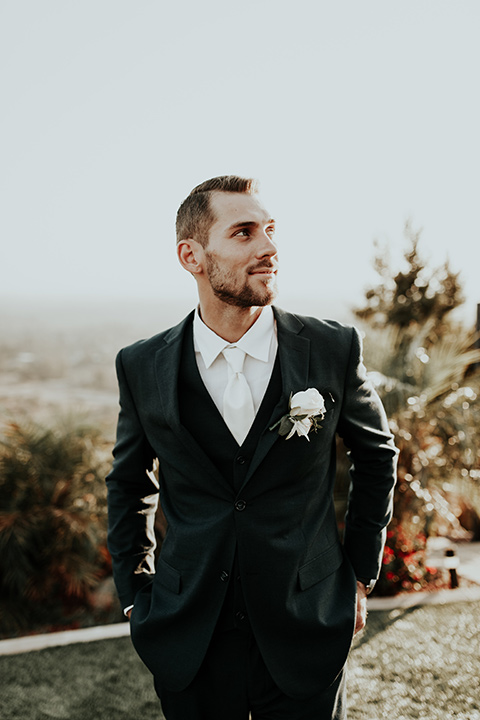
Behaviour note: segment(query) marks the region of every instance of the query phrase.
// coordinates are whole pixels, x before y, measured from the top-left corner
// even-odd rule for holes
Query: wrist
[[[123,609],[123,614],[128,618],[130,617],[130,613],[134,606],[131,604]]]
[[[359,583],[363,586],[365,590],[365,594],[368,595],[371,593],[376,583],[376,579],[366,578],[358,578],[357,576],[357,583]]]

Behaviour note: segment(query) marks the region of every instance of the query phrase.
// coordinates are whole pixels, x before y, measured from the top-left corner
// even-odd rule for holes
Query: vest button
[[[246,460],[245,457],[241,456],[238,456],[236,459],[237,464],[241,465],[245,464]]]
[[[239,501],[235,502],[235,509],[238,511],[243,511],[246,507],[246,502],[243,500],[237,500]]]
[[[223,570],[220,575],[220,579],[222,582],[226,582],[227,581],[229,577],[229,573],[227,571]]]

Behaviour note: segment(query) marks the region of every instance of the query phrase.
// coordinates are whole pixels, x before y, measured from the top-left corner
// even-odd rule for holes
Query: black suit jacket
[[[131,624],[132,640],[139,654],[164,687],[176,691],[187,687],[199,668],[220,615],[234,563],[237,558],[249,620],[264,660],[277,685],[289,696],[306,697],[328,686],[342,669],[352,641],[356,606],[356,577],[376,578],[380,567],[386,525],[390,519],[396,452],[381,403],[367,378],[361,358],[361,342],[356,330],[338,323],[296,316],[275,308],[283,391],[251,454],[241,485],[235,488],[179,420],[178,379],[184,337],[194,313],[176,327],[124,349],[116,358],[121,403],[113,468],[108,477],[109,543],[117,588],[123,606],[134,603]],[[316,387],[325,398],[327,410],[320,429],[306,439],[296,435],[288,440],[269,428],[287,412],[290,393]],[[341,434],[352,456],[352,483],[343,546],[338,535],[333,499],[335,472],[335,432]],[[159,490],[168,529],[155,567],[153,523]],[[159,489],[151,469],[155,457],[159,465]]]

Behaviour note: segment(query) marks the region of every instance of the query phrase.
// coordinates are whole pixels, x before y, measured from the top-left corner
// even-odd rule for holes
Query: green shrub
[[[98,432],[85,426],[68,424],[51,428],[30,424],[10,423],[0,442],[0,635],[7,635],[74,622],[90,608],[94,588],[111,570],[106,544],[106,496],[104,482],[106,463],[102,458],[101,441]]]

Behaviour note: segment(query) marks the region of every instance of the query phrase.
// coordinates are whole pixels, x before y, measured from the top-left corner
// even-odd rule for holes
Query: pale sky
[[[25,297],[35,303],[43,298],[126,299],[194,305],[196,285],[175,260],[175,210],[194,185],[213,175],[234,173],[260,178],[263,202],[277,219],[281,268],[279,305],[302,312],[333,316],[362,301],[363,289],[376,278],[371,267],[374,239],[389,243],[394,257],[401,256],[403,224],[410,217],[415,228],[423,228],[421,249],[438,266],[449,256],[452,268],[461,272],[467,297],[465,319],[473,324],[480,295],[479,129],[480,7],[478,0],[296,0],[188,1],[132,0],[2,0],[0,4],[0,178],[1,294],[16,302]]]

